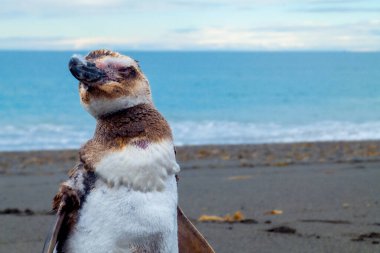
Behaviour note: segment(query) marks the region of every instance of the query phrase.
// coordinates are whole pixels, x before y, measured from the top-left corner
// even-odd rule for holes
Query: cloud
[[[125,2],[121,0],[92,0],[76,0],[72,1],[64,0],[28,0],[20,1],[6,0],[2,0],[0,12],[2,19],[6,18],[26,16],[54,17],[59,16],[67,16],[74,15],[80,13],[92,15],[95,12],[104,12],[104,10],[111,11],[116,10],[121,7]]]
[[[334,25],[323,23],[309,23],[293,25],[263,26],[254,27],[250,29],[222,28],[207,28],[189,31],[188,33],[181,33],[176,36],[172,35],[171,39],[175,40],[179,43],[184,42],[192,42],[197,48],[217,49],[250,50],[334,50],[361,51],[380,51],[380,39],[377,33],[380,22],[378,19],[373,21]]]
[[[91,15],[95,13],[107,14],[112,13],[124,14],[137,11],[157,11],[162,12],[179,11],[195,11],[227,9],[231,11],[244,10],[256,10],[262,7],[291,8],[294,10],[304,12],[339,12],[343,13],[348,12],[379,12],[380,7],[378,3],[372,0],[310,0],[306,1],[292,0],[236,0],[234,1],[226,0],[160,0],[162,1],[144,0],[139,1],[133,0],[76,0],[72,1],[66,0],[26,0],[22,1],[8,0],[2,0],[0,12],[2,20],[5,17],[34,16],[47,17],[76,15],[79,13],[84,16]]]
[[[37,49],[41,50],[90,49],[97,47],[109,47],[117,49],[158,50],[329,50],[376,51],[380,50],[379,31],[380,24],[378,20],[369,20],[376,15],[366,14],[380,12],[380,5],[374,0],[310,0],[306,1],[294,0],[238,0],[234,1],[224,0],[165,0],[161,1],[103,0],[78,0],[74,1],[62,0],[27,0],[21,1],[3,0],[0,12],[0,18],[5,29],[0,36],[0,49]],[[351,15],[323,15],[331,12]]]
[[[257,6],[267,6],[289,2],[293,0],[237,0],[233,1],[227,0],[165,0],[158,1],[148,0],[135,1],[137,0],[76,0],[72,1],[68,0],[26,0],[22,1],[8,0],[2,0],[0,12],[1,18],[14,16],[31,16],[48,17],[77,15],[79,13],[84,16],[91,15],[95,13],[106,14],[115,13],[126,14],[132,12],[139,12],[150,11],[157,12],[188,11],[219,10],[222,8],[232,10],[250,9]]]
[[[378,8],[373,8],[353,7],[347,7],[337,6],[335,7],[323,7],[307,8],[301,9],[298,11],[307,12],[326,13],[372,13],[379,13],[380,11],[380,7]]]
[[[183,34],[199,31],[199,29],[197,28],[193,28],[187,27],[189,28],[183,28],[175,29],[171,30],[175,33],[183,33]]]
[[[87,50],[97,48],[110,48],[123,50],[238,50],[259,51],[310,50],[369,51],[380,51],[380,38],[379,34],[380,20],[373,20],[366,22],[360,22],[348,24],[334,25],[322,23],[307,23],[294,25],[264,26],[252,27],[248,29],[237,29],[233,27],[218,27],[192,28],[166,31],[166,34],[137,36],[133,37],[120,36],[108,37],[104,36],[90,37],[18,37],[0,38],[0,48],[11,49],[65,50]]]
[[[0,48],[6,49],[11,50],[9,49],[44,50],[78,50],[96,48],[136,48],[137,45],[141,45],[143,42],[136,39],[111,37],[7,37],[5,38],[0,38]]]
[[[295,9],[296,11],[303,12],[326,13],[343,13],[341,14],[350,13],[375,13],[380,12],[380,3],[373,0],[312,0],[298,5]]]
[[[249,30],[239,30],[232,28],[206,28],[191,32],[190,32],[185,35],[182,34],[181,38],[176,39],[181,39],[181,43],[186,44],[183,42],[192,42],[196,48],[200,48],[222,50],[220,49],[249,50],[279,50],[294,47],[302,47],[302,46],[294,34],[278,32],[260,32]]]
[[[351,3],[360,3],[367,2],[367,3],[372,1],[374,0],[309,0],[308,3],[313,4],[343,4],[345,5]]]
[[[174,8],[185,8],[197,6],[201,8],[208,7],[216,7],[224,4],[218,4],[217,2],[209,1],[201,2],[203,1],[183,1],[179,0],[175,1],[152,1],[118,0],[76,0],[72,1],[64,0],[27,0],[21,1],[7,0],[3,0],[0,11],[0,14],[10,16],[16,13],[19,17],[20,14],[28,16],[39,16],[48,17],[56,15],[61,15],[68,16],[80,13],[83,15],[91,15],[95,12],[106,14],[116,11],[127,13],[131,11],[140,11],[153,10],[157,11],[164,10],[171,10]]]

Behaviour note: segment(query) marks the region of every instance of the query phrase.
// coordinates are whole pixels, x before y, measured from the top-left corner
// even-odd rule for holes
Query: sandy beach
[[[246,145],[202,146],[177,147],[177,157],[182,169],[179,184],[179,200],[181,207],[206,237],[218,253],[245,252],[303,252],[328,252],[363,253],[380,252],[380,141],[363,141],[361,142],[342,142]],[[46,234],[51,227],[54,216],[51,212],[51,200],[58,188],[59,183],[67,178],[66,172],[77,162],[77,150],[62,150],[58,151],[8,152],[0,153],[0,252],[41,252]],[[237,211],[242,212],[246,218],[242,222],[230,223],[200,222],[196,220],[202,215],[214,215],[223,216]]]

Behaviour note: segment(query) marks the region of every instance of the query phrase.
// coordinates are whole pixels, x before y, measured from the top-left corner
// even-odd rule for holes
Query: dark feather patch
[[[86,59],[87,60],[94,59],[106,56],[118,57],[122,56],[119,53],[111,51],[112,50],[105,49],[101,49],[99,50],[95,50],[91,52],[85,57]]]
[[[96,177],[95,173],[84,168],[86,167],[82,164],[77,164],[69,173],[70,177],[68,181],[64,182],[61,186],[59,191],[54,198],[53,203],[53,209],[57,212],[65,213],[65,215],[62,224],[58,233],[57,241],[58,241],[56,249],[57,249],[57,253],[63,252],[64,244],[69,234],[72,230],[77,222],[80,208],[86,200],[86,199],[91,189],[95,186]]]

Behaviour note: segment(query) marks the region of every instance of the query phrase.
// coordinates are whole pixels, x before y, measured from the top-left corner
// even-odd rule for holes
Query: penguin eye
[[[120,72],[126,72],[130,70],[132,68],[130,67],[121,67],[117,70]]]
[[[134,68],[130,66],[131,67],[122,67],[118,69],[119,72],[122,76],[127,77],[134,77],[136,74],[136,72]]]

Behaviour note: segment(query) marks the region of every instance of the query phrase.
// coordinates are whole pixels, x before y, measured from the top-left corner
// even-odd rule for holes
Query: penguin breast
[[[162,140],[159,142],[150,142],[146,140],[135,140],[118,150],[113,150],[105,154],[103,158],[95,165],[95,170],[98,176],[110,185],[115,186],[124,185],[131,189],[144,192],[157,191],[163,191],[165,186],[165,180],[169,177],[179,172],[179,166],[176,161],[173,144],[171,140]]]
[[[73,252],[77,253],[86,252],[100,253],[109,252],[178,252],[177,223],[177,187],[175,177],[171,176],[164,181],[165,187],[163,191],[157,191],[145,192],[133,190],[124,186],[116,187],[110,187],[105,183],[98,180],[86,199],[80,211],[78,221],[72,233],[69,237],[66,247],[66,252]]]

